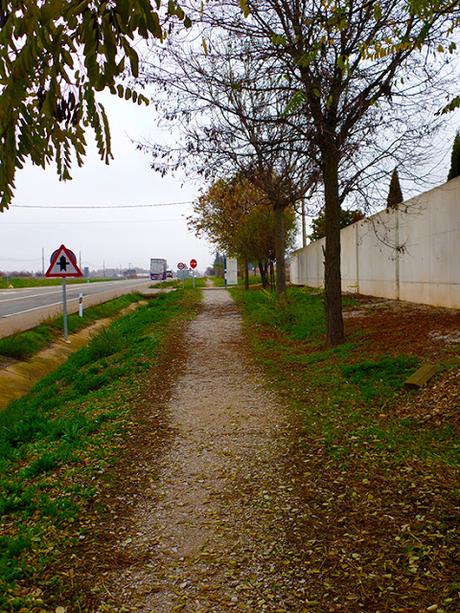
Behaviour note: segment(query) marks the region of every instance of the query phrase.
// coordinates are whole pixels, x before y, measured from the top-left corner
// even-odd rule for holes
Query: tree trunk
[[[279,206],[274,206],[275,228],[275,248],[276,270],[276,293],[279,295],[284,294],[286,290],[285,254],[285,234],[284,213],[284,209]]]
[[[344,331],[342,313],[341,275],[340,262],[341,255],[340,234],[340,213],[341,207],[339,197],[338,168],[338,153],[333,138],[329,138],[322,151],[322,161],[325,196],[325,217],[326,237],[325,260],[325,299],[326,321],[326,338],[328,346],[336,346],[344,341]]]
[[[301,211],[301,215],[302,237],[302,247],[305,248],[307,244],[306,225],[306,221],[305,216],[306,218],[305,205],[305,197],[302,198]]]
[[[249,263],[247,258],[244,258],[244,289],[247,290],[249,289]]]
[[[274,262],[272,258],[271,260],[270,258],[269,265],[269,266],[270,288],[272,292],[275,288],[275,275]]]
[[[261,276],[262,285],[264,289],[266,288],[268,284],[267,275],[267,271],[266,266],[264,262],[259,261],[258,264],[259,271]]]

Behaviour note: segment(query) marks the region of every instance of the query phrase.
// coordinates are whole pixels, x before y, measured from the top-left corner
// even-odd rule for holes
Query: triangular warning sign
[[[50,265],[44,277],[79,277],[83,276],[82,273],[77,264],[74,254],[62,244],[53,254]]]

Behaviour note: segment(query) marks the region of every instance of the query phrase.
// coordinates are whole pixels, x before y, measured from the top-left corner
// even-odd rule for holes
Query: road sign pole
[[[195,288],[195,269],[197,266],[197,260],[194,258],[193,257],[190,261],[189,265],[192,270],[192,287]]]
[[[64,276],[62,279],[62,289],[63,311],[64,333],[64,340],[68,341],[68,327],[67,310],[66,287],[66,279]]]

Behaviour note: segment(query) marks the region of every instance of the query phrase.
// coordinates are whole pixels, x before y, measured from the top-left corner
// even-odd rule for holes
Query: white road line
[[[17,316],[26,313],[59,305],[62,305],[62,301],[34,307],[13,313],[4,315],[0,315],[0,319]],[[40,294],[38,295],[30,295],[22,297],[3,300],[0,299],[0,304],[15,300],[22,300],[27,298],[40,297],[44,295]],[[103,291],[90,292],[84,296],[89,297],[96,295],[99,295],[112,292],[114,288],[108,288]],[[77,284],[73,284],[73,286],[68,287],[68,292],[73,291],[80,292]],[[143,281],[132,285],[126,285],[124,289],[133,289],[133,288],[143,284]],[[73,298],[69,296],[67,300],[69,302],[80,300],[78,296]],[[50,292],[46,295],[56,294],[61,294],[61,288],[57,291]],[[107,287],[106,282],[101,282],[99,285]]]
[[[2,304],[8,302],[21,300],[25,300],[30,298],[41,297],[44,295],[42,294],[27,294],[29,295],[13,298],[8,298],[4,299],[0,298],[0,304]],[[59,291],[54,291],[46,294],[46,295],[50,296],[50,295],[62,293]]]
[[[0,319],[17,316],[18,315],[37,310],[42,309],[48,308],[53,306],[62,305],[62,301],[58,301],[60,302],[57,302],[32,308],[17,312],[5,315],[0,316]],[[66,301],[70,302],[78,300],[80,298],[76,297],[78,298],[71,298]]]
[[[28,295],[12,298],[3,298],[3,296],[0,292],[0,304],[13,301],[23,300],[31,298],[39,297],[43,297],[43,293],[44,295],[49,296],[62,293],[62,288],[59,288],[59,290],[55,291],[44,292],[39,294],[26,294]],[[72,286],[67,286],[67,293],[74,292],[83,293],[81,289],[90,289],[88,288],[80,288],[70,285]],[[98,292],[99,286],[96,288],[94,288],[95,292],[88,292],[88,294],[84,294],[85,296],[100,293]],[[111,288],[102,290],[105,292],[111,291]],[[43,289],[48,289],[47,287]]]

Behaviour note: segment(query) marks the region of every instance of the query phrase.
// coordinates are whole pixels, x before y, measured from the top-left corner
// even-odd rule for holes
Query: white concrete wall
[[[383,211],[367,219],[341,230],[341,266],[343,291],[399,299],[438,306],[460,308],[460,177],[399,205],[398,210]],[[291,280],[293,284],[320,287],[324,286],[324,258],[322,249],[325,241],[321,239],[294,253],[290,261]]]
[[[358,224],[354,224],[343,229],[341,233],[341,257],[342,267],[341,265],[342,283],[343,291],[348,292],[358,292],[358,257],[357,242]]]
[[[226,278],[227,285],[237,285],[238,281],[238,262],[237,258],[227,256],[226,261],[225,280]]]
[[[398,212],[385,210],[368,219],[353,225],[358,225],[358,265],[359,275],[356,282],[359,288],[359,292],[366,295],[373,295],[396,299],[398,298],[397,280],[395,266],[399,252],[394,248],[397,244],[397,222]],[[346,258],[350,257],[346,253]]]

